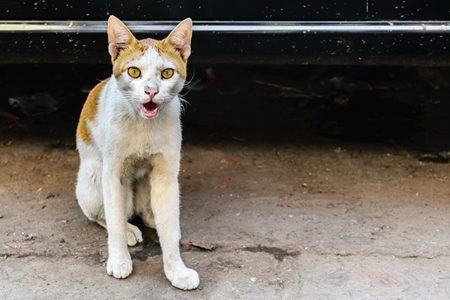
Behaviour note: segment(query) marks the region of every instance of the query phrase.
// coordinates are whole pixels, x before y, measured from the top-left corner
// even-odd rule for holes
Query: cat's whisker
[[[184,96],[180,95],[179,97],[182,110],[182,112],[186,111],[188,105],[190,105],[190,103],[186,100],[182,98]]]
[[[194,72],[189,80],[187,80],[184,82],[182,91],[187,91],[185,92],[187,93],[182,96],[186,95],[189,91],[190,89],[189,87],[194,80],[195,74],[195,70]]]
[[[184,85],[183,83],[184,87],[185,87],[191,83],[192,83],[192,82],[194,79],[195,75],[195,71],[194,71],[190,79],[185,81]]]
[[[181,91],[179,95],[182,97],[185,97],[188,93],[189,95],[190,90],[188,89],[182,91],[186,91],[182,94]]]

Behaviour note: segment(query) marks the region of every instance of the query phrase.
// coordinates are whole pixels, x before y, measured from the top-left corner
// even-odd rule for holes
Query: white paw
[[[107,266],[107,271],[108,275],[112,275],[116,278],[125,278],[129,276],[132,272],[133,268],[132,267],[132,263],[131,259],[122,260],[118,260],[108,259]]]
[[[142,234],[138,227],[128,223],[127,226],[127,242],[128,246],[133,246],[137,244],[138,242],[142,242],[143,241]]]
[[[175,270],[169,270],[165,273],[170,282],[171,281],[172,285],[180,289],[185,290],[191,290],[197,288],[199,284],[200,280],[198,274],[195,270],[184,267],[185,268],[179,268]]]

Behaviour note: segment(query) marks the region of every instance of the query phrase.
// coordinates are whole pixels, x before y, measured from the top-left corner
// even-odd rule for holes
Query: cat
[[[137,40],[123,22],[113,16],[109,16],[107,32],[113,71],[111,77],[97,84],[89,94],[81,112],[76,135],[76,142],[80,158],[80,166],[77,179],[76,194],[79,205],[86,216],[107,229],[108,235],[108,248],[107,273],[117,278],[125,278],[132,273],[132,262],[128,247],[142,241],[142,234],[138,227],[127,222],[134,215],[140,216],[145,225],[156,229],[160,240],[165,275],[175,287],[186,290],[195,289],[199,284],[199,277],[197,272],[186,267],[180,256],[179,243],[181,237],[179,221],[179,191],[178,176],[180,164],[181,138],[181,126],[180,121],[181,101],[178,95],[185,83],[187,60],[191,53],[192,21],[188,18],[179,23],[164,40],[147,39]]]

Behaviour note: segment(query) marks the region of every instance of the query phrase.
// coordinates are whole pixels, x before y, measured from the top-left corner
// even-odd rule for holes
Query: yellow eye
[[[164,69],[161,73],[162,78],[167,79],[171,78],[174,74],[174,70],[170,68],[166,68],[168,69]]]
[[[133,78],[138,78],[140,76],[141,72],[138,68],[134,67],[130,67],[129,69],[128,67],[128,75]]]

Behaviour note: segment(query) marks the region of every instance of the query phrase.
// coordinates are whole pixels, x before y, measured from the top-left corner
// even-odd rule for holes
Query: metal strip
[[[305,34],[312,33],[439,33],[446,34],[450,33],[450,21],[379,21],[375,22],[194,22],[194,31],[208,33],[252,33],[256,34],[267,33],[301,33]],[[101,21],[0,21],[0,32],[19,33],[19,32],[36,33],[102,33],[107,31],[107,21]],[[179,23],[170,21],[164,22],[133,21],[128,22],[124,22],[132,32],[138,33],[159,32],[169,32]]]

